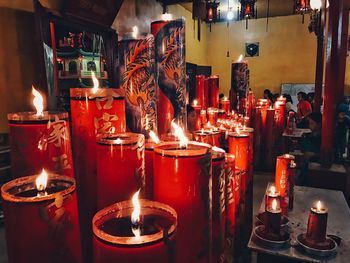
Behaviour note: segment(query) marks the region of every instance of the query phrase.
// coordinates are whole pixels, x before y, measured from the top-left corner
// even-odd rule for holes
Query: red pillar
[[[317,34],[317,52],[316,65],[315,86],[314,111],[316,112],[320,112],[321,107],[322,103],[322,91],[323,87],[324,65],[324,36],[325,32],[326,14],[327,11],[326,6],[326,1],[324,0],[322,2],[322,7],[319,19],[319,28]]]
[[[334,136],[336,112],[336,106],[338,102],[339,83],[342,71],[340,67],[341,35],[341,28],[339,25],[343,22],[339,19],[342,17],[343,4],[343,0],[334,0],[330,2],[329,10],[328,33],[328,40],[326,54],[326,73],[325,80],[324,103],[322,125],[322,143],[321,148],[323,165],[327,166],[332,164],[334,153],[333,147],[334,141]]]
[[[341,33],[339,56],[339,70],[338,95],[338,101],[341,101],[344,95],[345,76],[346,66],[347,50],[349,19],[349,10],[344,8],[343,8],[342,12],[341,21],[342,28],[341,29]]]

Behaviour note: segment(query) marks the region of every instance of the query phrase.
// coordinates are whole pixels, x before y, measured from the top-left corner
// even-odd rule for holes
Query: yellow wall
[[[229,27],[229,33],[225,23],[213,24],[211,33],[207,32],[208,46],[208,63],[213,67],[212,73],[220,75],[220,87],[221,91],[227,94],[231,83],[231,62],[237,60],[240,54],[245,54],[245,43],[260,42],[260,53],[258,57],[247,58],[250,70],[250,86],[258,98],[261,96],[264,89],[268,88],[274,93],[280,93],[280,88],[282,83],[314,83],[316,56],[316,38],[314,34],[310,34],[307,29],[308,21],[308,17],[305,17],[305,23],[301,24],[301,16],[297,15],[295,16],[290,16],[270,18],[268,30],[266,33],[266,19],[250,20],[248,30],[245,29],[245,21],[231,23]],[[230,57],[225,56],[229,45]],[[230,44],[228,45],[228,35],[230,39]]]
[[[119,12],[111,28],[117,29],[119,34],[122,35],[126,32],[131,32],[134,25],[138,26],[140,32],[149,32],[151,22],[159,19],[162,12],[162,6],[155,0],[149,0],[139,1],[139,6],[135,6],[135,0],[128,0],[123,3]],[[201,65],[207,65],[207,52],[206,54],[207,43],[206,34],[207,36],[206,23],[201,23],[201,41],[197,41],[198,23],[192,20],[192,13],[180,5],[169,6],[168,12],[174,15],[175,18],[182,17],[186,18],[186,61],[189,62]],[[136,10],[142,10],[139,12]]]

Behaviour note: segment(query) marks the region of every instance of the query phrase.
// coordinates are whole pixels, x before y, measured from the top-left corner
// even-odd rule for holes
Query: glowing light
[[[317,212],[321,212],[322,210],[322,205],[321,201],[318,201],[316,205],[316,210]]]
[[[244,57],[243,56],[242,54],[241,54],[238,59],[237,62],[242,62]]]
[[[272,202],[272,206],[271,204],[272,210],[277,210],[277,202],[275,198]]]
[[[240,134],[240,130],[238,126],[237,127],[236,125],[235,130],[238,135]]]
[[[92,92],[95,93],[97,92],[99,87],[99,83],[98,79],[97,79],[95,74],[94,71],[91,71],[91,74],[93,83],[93,87]]]
[[[133,209],[134,207],[131,217],[131,221],[133,225],[132,230],[132,231],[136,238],[139,238],[141,235],[140,229],[139,225],[140,221],[141,207],[138,199],[140,190],[139,190],[133,195],[132,199]]]
[[[321,0],[311,0],[310,3],[311,8],[314,10],[320,10],[322,6],[322,4]]]
[[[198,100],[194,99],[196,100],[193,100],[193,106],[197,106],[198,104]]]
[[[41,192],[45,191],[45,190],[47,186],[48,176],[47,172],[43,169],[40,175],[36,178],[35,182],[37,190]]]
[[[180,147],[187,147],[189,141],[184,132],[182,128],[179,126],[173,121],[171,123],[172,127],[174,130],[174,135],[178,138],[179,138]]]
[[[165,21],[169,21],[172,20],[173,16],[172,18],[172,14],[166,13],[165,13],[161,15],[161,19]]]
[[[137,39],[136,38],[138,37],[139,31],[137,26],[136,25],[133,27],[133,31],[132,34],[133,38]]]
[[[227,20],[232,20],[234,18],[234,14],[232,10],[229,10],[227,14]]]
[[[271,194],[275,194],[276,190],[275,186],[271,186],[270,188],[270,192]]]
[[[212,148],[213,151],[225,153],[225,150],[221,148],[214,146]]]
[[[36,116],[43,116],[43,98],[41,94],[32,86],[32,93],[34,96],[33,103],[36,110]]]
[[[160,143],[160,139],[159,138],[154,131],[150,131],[149,134],[153,142],[157,144]]]

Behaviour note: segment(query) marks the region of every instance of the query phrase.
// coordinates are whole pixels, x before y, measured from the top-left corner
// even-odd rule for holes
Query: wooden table
[[[350,211],[342,192],[338,191],[307,187],[295,186],[294,207],[292,211],[289,211],[290,228],[291,238],[290,246],[283,249],[273,249],[262,246],[254,241],[253,235],[252,233],[248,244],[248,248],[258,253],[258,261],[275,262],[291,262],[295,261],[312,262],[350,263]],[[306,231],[308,216],[311,204],[320,199],[328,208],[328,217],[327,234],[330,234],[338,236],[342,239],[341,244],[337,250],[337,254],[328,258],[317,258],[304,253],[298,246],[295,240],[297,235]],[[260,207],[260,211],[264,211],[264,198]]]

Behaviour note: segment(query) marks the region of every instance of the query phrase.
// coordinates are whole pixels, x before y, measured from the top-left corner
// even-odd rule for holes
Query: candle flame
[[[174,130],[174,134],[178,139],[179,137],[180,143],[180,147],[187,147],[189,141],[184,132],[182,128],[173,121],[171,123],[172,127]]]
[[[35,181],[37,190],[42,192],[43,190],[44,192],[47,186],[48,176],[48,175],[44,168],[41,173],[36,179]]]
[[[134,210],[133,211],[131,217],[131,221],[133,225],[132,227],[132,231],[136,238],[139,238],[140,236],[140,226],[139,228],[140,219],[141,207],[138,199],[140,190],[139,190],[133,195],[132,200],[132,202]]]
[[[36,116],[43,116],[43,98],[41,94],[32,86],[32,93],[34,96],[33,103],[36,110]]]
[[[321,212],[322,208],[322,204],[320,200],[319,200],[316,205],[316,208],[317,212]]]
[[[211,126],[210,121],[208,121],[206,125],[207,128],[210,128]]]
[[[272,210],[277,210],[277,203],[276,199],[273,199],[271,207],[272,207]]]
[[[241,54],[238,59],[237,62],[242,62],[244,57],[243,58],[243,54]]]
[[[276,190],[275,186],[271,186],[270,188],[270,192],[271,194],[275,194]]]
[[[93,83],[93,87],[92,92],[95,93],[97,92],[99,87],[99,83],[98,79],[97,79],[95,74],[94,71],[91,71],[91,74]]]
[[[238,124],[235,128],[236,133],[239,134],[240,134],[240,130],[238,126]]]
[[[135,37],[135,40],[138,36],[139,31],[137,26],[135,26],[137,25],[133,26],[133,30],[132,35],[134,39]]]
[[[197,106],[198,104],[198,100],[194,99],[196,100],[193,100],[193,106]]]
[[[150,131],[149,134],[153,142],[157,143],[156,144],[160,143],[160,139],[159,138],[154,131]]]
[[[204,128],[201,129],[201,134],[204,134]]]

